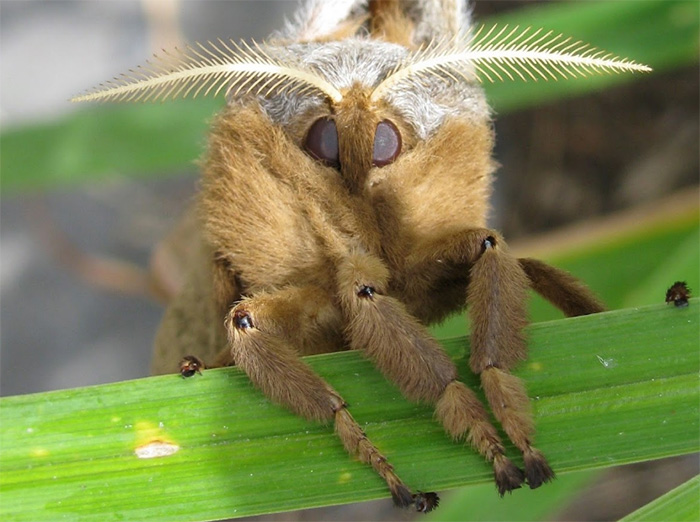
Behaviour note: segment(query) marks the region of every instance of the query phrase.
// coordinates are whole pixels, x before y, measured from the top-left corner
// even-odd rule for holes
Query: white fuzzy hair
[[[353,38],[335,42],[322,43],[294,44],[287,47],[304,67],[318,72],[337,89],[342,91],[358,83],[370,90],[382,81],[409,52],[402,46],[369,39]],[[436,131],[448,115],[468,115],[476,120],[483,120],[491,115],[480,85],[453,81],[437,76],[416,78],[409,82],[404,82],[389,90],[384,98],[413,128],[419,138],[426,139]],[[258,99],[261,105],[274,122],[284,127],[288,126],[301,116],[327,102],[323,97],[291,92]]]
[[[320,39],[334,32],[342,23],[367,11],[368,0],[306,0],[295,13],[293,21],[286,23],[286,27],[280,34],[284,39],[303,42]]]
[[[288,41],[307,42],[288,45],[284,48],[293,54],[300,65],[318,72],[339,91],[358,84],[370,89],[376,86],[409,54],[402,46],[369,39],[361,36],[334,42],[316,43],[312,41],[333,33],[342,23],[367,11],[367,0],[308,0],[279,36]],[[481,88],[477,85],[446,81],[438,76],[428,78],[418,78],[410,82],[404,82],[387,92],[384,98],[414,129],[419,138],[425,139],[435,132],[447,115],[469,115],[476,119],[489,118],[489,110]],[[471,19],[465,0],[402,0],[402,6],[416,26],[413,38],[415,45],[427,44],[435,39],[463,35],[468,31]],[[296,118],[326,102],[322,97],[287,93],[260,99],[261,104],[272,120],[283,126],[290,125]]]
[[[360,17],[368,12],[368,0],[306,0],[297,11],[292,20],[287,22],[285,29],[277,35],[289,41],[307,42],[321,39],[337,31],[344,22]],[[413,41],[416,45],[425,44],[437,38],[448,36],[463,36],[469,29],[471,22],[470,10],[467,5],[467,0],[401,0],[402,9],[416,25]]]

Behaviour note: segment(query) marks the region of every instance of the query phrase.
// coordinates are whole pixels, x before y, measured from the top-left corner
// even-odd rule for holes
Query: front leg
[[[501,494],[519,487],[524,479],[523,473],[505,456],[505,451],[497,432],[489,420],[487,412],[474,393],[458,380],[456,368],[445,352],[420,323],[408,313],[402,303],[385,294],[388,274],[380,261],[370,256],[358,254],[349,256],[339,266],[338,279],[341,307],[347,318],[347,334],[352,348],[361,350],[380,370],[389,379],[397,384],[405,396],[413,400],[427,402],[436,406],[436,415],[450,435],[456,439],[466,439],[489,461],[493,463],[496,484]]]
[[[337,309],[329,300],[329,293],[314,286],[288,286],[272,292],[260,292],[255,295],[255,302],[257,307],[265,310],[267,315],[275,318],[269,323],[268,328],[275,328],[270,333],[278,337],[289,339],[297,353],[302,356],[333,352],[343,349],[341,317]],[[213,356],[210,351],[203,357],[206,361],[192,355],[184,356],[180,362],[180,373],[188,378],[201,370],[234,365],[231,349],[224,337],[220,350]],[[239,292],[226,292],[225,288],[235,288],[224,276],[219,264],[215,264],[214,294],[217,298],[216,304],[221,316],[211,320],[222,324],[230,311],[232,303],[240,301],[241,296]],[[225,285],[218,284],[224,280]]]
[[[497,231],[481,228],[476,228],[434,240],[417,251],[410,258],[411,273],[431,272],[440,277],[460,275],[464,271],[468,271],[467,286],[467,306],[471,322],[471,352],[469,362],[471,370],[480,376],[485,395],[493,413],[510,439],[524,455],[526,481],[532,489],[552,479],[554,474],[542,453],[532,446],[534,427],[529,400],[522,381],[509,373],[516,364],[526,358],[527,348],[523,330],[527,323],[527,290],[531,283],[520,262],[508,252],[506,243]],[[544,284],[533,285],[537,291],[544,288]],[[539,269],[544,281],[548,274]],[[524,262],[526,266],[538,267]]]
[[[458,280],[466,273],[467,306],[471,321],[471,340],[470,369],[480,376],[487,400],[495,416],[508,436],[523,454],[528,485],[534,488],[552,479],[554,474],[542,453],[532,445],[534,430],[529,398],[521,381],[509,373],[528,354],[523,330],[527,323],[527,289],[531,287],[569,315],[577,315],[601,311],[603,307],[590,290],[573,276],[539,261],[528,259],[517,259],[510,254],[503,238],[495,231],[483,228],[476,228],[432,240],[416,249],[407,258],[408,274],[427,281]],[[423,307],[432,307],[431,301],[441,299],[439,294],[433,298],[423,289],[427,300]],[[455,309],[460,303],[451,303]]]
[[[246,373],[250,379],[268,398],[307,419],[323,422],[334,422],[336,432],[347,452],[370,465],[387,484],[396,505],[402,507],[413,507],[416,511],[428,512],[437,506],[439,499],[435,493],[412,492],[401,480],[388,460],[369,439],[350,413],[345,402],[337,392],[300,359],[300,355],[342,349],[340,315],[329,293],[315,286],[288,287],[269,293],[262,293],[239,301],[228,313],[225,322],[229,345],[224,356]],[[185,371],[197,371],[198,360],[188,359]]]
[[[271,305],[271,300],[251,298],[243,301],[232,309],[226,322],[232,356],[236,364],[245,371],[253,383],[274,401],[284,405],[299,415],[311,420],[325,421],[334,420],[336,432],[348,453],[371,465],[386,482],[396,505],[400,507],[413,506],[417,511],[428,512],[437,506],[439,499],[435,493],[414,493],[403,483],[387,460],[371,442],[349,412],[346,404],[339,394],[309,368],[290,347],[298,343],[299,339],[289,335],[281,326],[282,310]],[[297,318],[303,323],[309,317],[303,315]],[[326,306],[333,308],[331,301],[323,300]],[[289,302],[290,307],[295,309],[295,303]],[[288,311],[285,319],[289,320]]]

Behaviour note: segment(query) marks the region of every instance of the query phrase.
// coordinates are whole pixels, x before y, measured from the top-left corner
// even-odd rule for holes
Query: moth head
[[[272,121],[284,128],[295,143],[321,164],[339,171],[350,187],[359,190],[369,169],[389,166],[418,141],[427,139],[449,115],[468,115],[481,121],[488,120],[489,110],[479,82],[451,82],[437,76],[426,76],[415,81],[396,83],[392,88],[384,90],[380,98],[374,92],[411,57],[411,52],[403,46],[367,38],[351,38],[336,42],[295,44],[284,48],[290,55],[290,63],[304,64],[308,71],[319,75],[335,89],[330,92],[281,92],[259,97],[256,101]]]
[[[310,0],[293,31],[270,43],[219,41],[193,45],[168,53],[77,98],[73,101],[107,100],[112,101],[157,101],[188,97],[224,95],[230,104],[257,102],[272,121],[284,128],[297,144],[321,164],[338,170],[356,186],[369,169],[390,166],[418,140],[427,140],[449,116],[458,115],[482,123],[489,118],[489,110],[479,83],[486,81],[538,81],[606,73],[649,71],[649,67],[620,58],[554,32],[501,25],[471,31],[462,0],[377,2],[324,0]]]
[[[355,83],[345,91],[342,100],[329,106],[328,111],[310,119],[311,124],[302,137],[301,146],[310,156],[319,162],[338,171],[347,188],[354,193],[360,193],[364,188],[368,172],[373,168],[383,168],[394,163],[404,151],[404,147],[408,148],[416,141],[415,133],[408,120],[394,107],[386,103],[375,103],[371,101],[371,91],[359,83]]]

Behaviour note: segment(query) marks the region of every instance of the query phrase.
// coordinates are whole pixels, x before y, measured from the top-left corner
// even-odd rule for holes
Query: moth
[[[331,423],[348,453],[369,464],[384,479],[396,505],[426,512],[437,506],[437,494],[416,492],[404,484],[380,449],[370,441],[338,392],[306,365],[300,356],[350,349],[360,351],[409,399],[434,405],[436,418],[452,439],[465,440],[491,464],[500,495],[526,484],[534,489],[555,477],[552,468],[534,444],[534,427],[524,384],[510,372],[526,355],[526,297],[530,287],[570,316],[601,312],[605,307],[584,284],[562,270],[533,259],[512,256],[502,235],[486,226],[494,163],[492,118],[480,82],[548,80],[611,72],[649,71],[648,67],[612,55],[553,32],[505,26],[476,29],[471,22],[465,0],[348,1],[309,0],[291,24],[263,44],[219,40],[170,52],[75,100],[154,101],[201,95],[224,95],[228,103],[212,124],[193,221],[198,249],[182,291],[169,305],[155,342],[153,372],[176,372],[179,359],[186,377],[206,366],[238,365],[267,397],[308,419]],[[456,367],[427,328],[466,307],[471,322],[469,368],[479,376],[491,413],[523,456],[524,470],[512,463],[485,406],[474,392],[459,381]]]

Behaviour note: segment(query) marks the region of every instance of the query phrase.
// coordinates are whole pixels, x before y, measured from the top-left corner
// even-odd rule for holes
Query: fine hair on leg
[[[494,235],[484,239],[482,255],[472,266],[468,291],[468,306],[472,326],[470,368],[479,375],[488,402],[494,415],[509,438],[523,454],[526,480],[532,489],[554,478],[554,473],[541,452],[532,446],[534,426],[529,399],[522,381],[508,372],[527,356],[527,351],[523,329],[527,323],[526,299],[529,280],[519,261],[508,253],[506,242]]]
[[[276,304],[274,300],[250,298],[241,302],[230,311],[226,320],[226,325],[232,358],[258,388],[273,401],[283,405],[306,419],[324,422],[335,421],[335,431],[348,453],[371,465],[387,484],[395,503],[401,507],[413,506],[416,510],[426,512],[437,506],[439,499],[435,493],[413,493],[398,476],[386,458],[370,440],[348,411],[346,403],[338,393],[299,358],[298,352],[279,333],[278,325],[274,327],[275,317],[268,308]]]
[[[490,422],[486,410],[473,392],[457,379],[456,368],[440,345],[418,321],[407,313],[403,305],[395,299],[384,294],[383,268],[378,261],[367,256],[350,256],[341,268],[339,279],[351,283],[341,288],[340,304],[351,319],[346,330],[352,348],[362,351],[388,379],[394,382],[409,399],[435,404],[437,418],[454,439],[465,439],[494,466],[496,484],[501,494],[519,487],[525,476],[505,455],[505,451],[496,430]]]
[[[526,274],[533,289],[570,317],[590,314],[605,311],[605,307],[587,286],[567,272],[535,259],[525,258],[519,258],[518,262]]]

